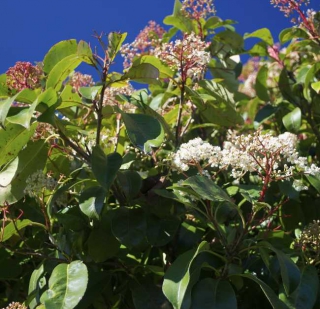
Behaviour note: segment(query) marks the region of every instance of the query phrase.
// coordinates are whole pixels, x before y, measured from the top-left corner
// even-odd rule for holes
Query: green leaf
[[[69,76],[72,71],[76,68],[85,60],[87,60],[85,56],[82,56],[77,54],[73,54],[64,58],[53,67],[50,72],[48,76],[46,84],[46,88],[52,87],[54,90],[59,91],[61,87],[64,80]]]
[[[295,309],[310,309],[314,308],[314,305],[317,299],[319,284],[319,278],[317,273],[317,269],[313,266],[311,265],[307,265],[303,270],[300,283],[297,290],[296,295],[295,305]]]
[[[57,109],[61,109],[70,107],[74,106],[78,106],[82,104],[81,98],[78,93],[74,92],[72,86],[68,85],[66,85],[63,89],[60,95],[61,101],[62,101],[60,105],[59,105]]]
[[[55,267],[50,277],[49,282],[49,289],[45,292],[46,298],[44,304],[46,309],[71,309],[75,308],[84,295],[87,287],[88,281],[88,273],[87,268],[82,261],[74,261],[69,264],[61,264]]]
[[[237,302],[235,293],[231,285],[228,281],[218,279],[206,278],[197,283],[192,290],[192,304],[190,309],[213,309],[237,309]]]
[[[310,103],[311,101],[311,96],[310,92],[309,87],[312,82],[315,82],[315,76],[320,69],[320,62],[316,62],[318,63],[313,64],[306,74],[305,80],[304,91],[303,89],[304,96]]]
[[[157,57],[150,55],[144,55],[140,57],[133,62],[133,66],[137,66],[143,64],[149,64],[153,66],[157,69],[159,70],[159,78],[169,78],[173,77],[174,73],[170,68],[162,63]]]
[[[101,212],[102,212],[106,196],[106,192],[104,188],[95,186],[96,187],[91,187],[82,192],[79,199],[79,206],[81,210],[87,217],[91,219],[95,219],[99,220]]]
[[[43,69],[45,73],[49,74],[53,67],[64,58],[77,53],[77,43],[75,39],[70,39],[72,40],[68,40],[62,41],[54,45],[49,51],[46,55],[43,61],[44,65]]]
[[[259,110],[255,117],[254,121],[254,125],[256,129],[257,128],[263,123],[275,115],[277,108],[273,106],[270,104],[266,104],[260,109]]]
[[[264,241],[263,241],[258,244],[262,247],[266,248],[272,251],[276,254],[279,264],[280,268],[282,281],[286,294],[289,295],[298,287],[300,280],[300,273],[299,269],[289,257],[281,251],[275,248],[270,244]]]
[[[115,237],[124,245],[129,248],[138,247],[142,245],[146,244],[146,221],[145,214],[143,210],[139,208],[133,208],[121,207],[113,210],[112,225],[112,231]]]
[[[155,118],[148,115],[136,114],[122,113],[122,118],[126,127],[126,131],[131,142],[146,153],[150,153],[153,147],[159,147],[164,140],[164,131],[159,121]]]
[[[196,32],[192,22],[190,19],[183,15],[181,11],[182,5],[180,1],[179,0],[175,0],[173,14],[164,18],[163,23],[166,25],[170,25],[186,33],[191,33],[192,31]]]
[[[229,45],[231,48],[236,49],[242,49],[244,45],[244,42],[242,36],[235,32],[227,29],[227,30],[222,31],[217,34],[214,36],[214,40],[219,42],[225,45]]]
[[[120,49],[124,41],[127,36],[127,33],[125,33],[111,32],[108,36],[108,43],[109,41],[108,48],[108,53],[110,61],[113,61]]]
[[[312,89],[318,93],[319,95],[320,93],[320,81],[312,83],[311,84]]]
[[[30,128],[30,123],[33,116],[36,108],[38,104],[38,97],[31,105],[29,108],[23,109],[18,113],[12,116],[6,118],[6,119],[8,122],[18,124],[28,129]]]
[[[268,92],[267,84],[268,74],[268,67],[265,65],[259,69],[256,79],[255,85],[255,89],[258,97],[263,101],[267,102],[270,100]]]
[[[163,246],[173,239],[178,228],[180,224],[180,220],[174,217],[163,218],[159,218],[152,214],[147,217],[147,228],[146,235],[149,243],[153,246]]]
[[[192,264],[193,262],[200,252],[208,250],[208,244],[205,242],[201,242],[198,248],[186,252],[180,255],[174,262],[170,267],[165,274],[163,286],[163,291],[165,295],[175,309],[186,308],[190,308],[191,302],[191,291],[192,287],[196,282],[200,273],[197,267],[193,274],[191,271]]]
[[[114,257],[118,253],[120,246],[119,242],[113,235],[110,228],[107,230],[102,228],[92,230],[88,239],[88,250],[89,254],[96,263],[103,262],[110,258]]]
[[[294,39],[295,38],[299,38],[308,39],[309,37],[308,33],[304,30],[300,28],[296,27],[291,27],[293,28],[288,28],[281,31],[279,35],[279,39],[281,44],[284,44],[290,40]]]
[[[123,170],[125,171],[118,171],[117,176],[117,180],[122,191],[125,195],[128,201],[130,201],[138,195],[142,186],[142,179],[140,175],[135,171],[127,170]]]
[[[96,178],[101,186],[103,187],[106,192],[108,192],[116,176],[117,171],[120,169],[122,163],[122,159],[121,155],[117,153],[112,153],[106,156],[105,154],[100,146],[93,147],[91,160],[92,168],[93,173]]]
[[[79,90],[81,96],[89,100],[94,100],[97,96],[101,92],[102,86],[94,86],[92,87],[81,87]]]
[[[2,232],[2,239],[0,239],[1,242],[4,242],[11,238],[11,237],[15,235],[19,235],[19,231],[25,228],[25,227],[34,225],[39,226],[45,229],[47,228],[43,225],[39,223],[33,222],[31,220],[27,219],[23,219],[21,220],[15,220],[14,223],[12,222],[5,226],[4,230]]]
[[[320,179],[317,177],[313,175],[306,175],[306,177],[310,183],[318,192],[319,194],[320,192]]]
[[[83,61],[91,65],[95,63],[95,61],[92,54],[92,51],[89,44],[86,42],[82,40],[78,42],[77,49],[77,54],[82,57]]]
[[[142,64],[132,65],[130,68],[128,72],[123,75],[123,79],[129,79],[139,83],[154,84],[160,84],[159,79],[160,74],[159,69],[154,66],[154,65],[147,63],[140,63]]]
[[[5,179],[6,182],[11,181],[7,186],[0,186],[0,204],[4,204],[6,200],[9,204],[14,203],[20,199],[24,196],[24,190],[26,187],[26,181],[27,177],[38,170],[43,170],[47,159],[47,146],[43,140],[40,140],[36,142],[30,142],[23,150],[19,152],[18,157],[7,165],[0,173],[0,179]]]
[[[29,130],[28,130],[21,126],[9,123],[6,128],[6,130],[0,128],[0,166],[7,163],[16,157],[21,149],[26,145],[31,137],[34,133],[38,123],[35,123],[31,126]]]
[[[274,41],[271,33],[269,29],[265,28],[261,28],[261,29],[255,31],[249,34],[245,34],[244,37],[244,39],[251,38],[259,38],[270,46],[272,46],[274,45]]]
[[[224,201],[228,202],[232,204],[233,204],[232,200],[225,191],[215,184],[212,180],[207,178],[208,177],[197,175],[190,177],[187,180],[183,181],[182,185],[185,186],[185,185],[189,186],[198,194],[204,199],[221,202]]]
[[[44,275],[44,265],[42,262],[32,273],[29,283],[28,293],[29,297],[30,295],[34,295],[32,298],[32,299],[29,304],[29,308],[31,309],[35,309],[36,307],[40,302],[40,280]]]
[[[295,109],[286,115],[282,118],[283,123],[287,130],[291,132],[298,133],[301,126],[301,115],[302,117],[301,111],[299,107],[296,107]]]
[[[272,289],[265,283],[261,280],[259,279],[255,276],[251,274],[239,274],[235,276],[247,278],[257,283],[260,287],[263,292],[269,301],[273,309],[289,309],[278,297]],[[230,277],[234,277],[234,276],[230,276]]]

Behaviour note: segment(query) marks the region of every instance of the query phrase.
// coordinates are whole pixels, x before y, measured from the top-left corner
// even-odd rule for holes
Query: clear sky
[[[62,40],[74,38],[91,42],[91,46],[97,45],[92,35],[94,31],[107,33],[113,31],[128,32],[127,42],[131,42],[150,19],[161,23],[164,17],[172,13],[174,0],[50,0],[0,0],[0,18],[1,22],[0,49],[0,74],[4,72],[17,61],[29,61],[33,63],[42,59],[51,46]],[[239,22],[236,26],[238,32],[242,34],[264,27],[268,27],[276,38],[280,30],[291,25],[290,21],[280,12],[270,4],[269,0],[214,0],[218,16],[224,19],[233,19]],[[310,7],[320,11],[320,0],[312,0]]]

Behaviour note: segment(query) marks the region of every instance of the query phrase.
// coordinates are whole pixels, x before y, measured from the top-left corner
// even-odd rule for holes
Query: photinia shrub
[[[309,9],[305,14],[302,6],[306,1],[285,0],[271,2],[287,15],[296,15],[294,27],[283,30],[275,41],[267,27],[242,36],[235,31],[234,21],[217,18],[212,0],[175,0],[173,14],[165,17],[162,26],[151,20],[134,41],[126,43],[126,32],[95,35],[102,52],[93,52],[87,42],[70,39],[55,44],[39,63],[19,62],[0,77],[0,200],[1,212],[0,245],[0,303],[3,308],[59,309],[112,308],[161,309],[236,308],[315,309],[320,307],[319,278],[320,252],[320,129],[320,14]],[[76,70],[82,63],[96,69],[99,80]],[[112,65],[123,56],[123,73],[112,71]],[[255,37],[256,43],[247,50],[244,42]],[[242,65],[241,58],[248,60]]]

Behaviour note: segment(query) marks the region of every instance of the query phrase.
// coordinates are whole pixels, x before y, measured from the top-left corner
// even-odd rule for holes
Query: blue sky
[[[29,61],[33,63],[42,59],[51,46],[62,40],[74,38],[91,42],[91,46],[97,45],[92,35],[94,31],[107,33],[113,31],[128,32],[127,42],[131,42],[150,19],[161,23],[164,17],[172,13],[174,0],[56,0],[52,1],[44,0],[1,0],[0,7],[0,18],[2,26],[0,45],[0,74],[4,72],[17,61]],[[250,32],[263,27],[267,27],[272,31],[274,38],[278,36],[280,30],[291,25],[290,21],[280,12],[270,4],[269,0],[214,0],[218,16],[224,19],[233,19],[239,22],[236,26],[238,33]],[[312,0],[310,7],[320,11],[320,0]]]

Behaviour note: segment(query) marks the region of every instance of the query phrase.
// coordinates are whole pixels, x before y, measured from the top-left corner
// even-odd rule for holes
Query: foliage
[[[302,24],[281,31],[278,45],[267,28],[242,36],[236,32],[233,21],[215,17],[211,1],[183,1],[175,0],[173,14],[164,18],[167,30],[152,22],[141,32],[135,42],[123,45],[127,33],[113,33],[97,36],[103,56],[93,53],[87,42],[70,39],[53,46],[37,66],[21,62],[0,77],[0,202],[2,215],[0,237],[0,306],[10,308],[52,309],[93,308],[179,309],[212,308],[275,308],[319,308],[320,223],[320,169],[317,164],[320,156],[320,64],[320,22],[319,13],[304,15],[297,1],[282,1],[281,10],[296,10],[302,18]],[[75,71],[81,63],[97,70],[99,81],[94,82],[92,77]],[[124,72],[112,72],[112,65],[121,54],[125,55]],[[239,55],[252,57],[242,66]],[[146,88],[134,89],[136,83],[144,84]],[[256,43],[247,49],[253,37]]]

